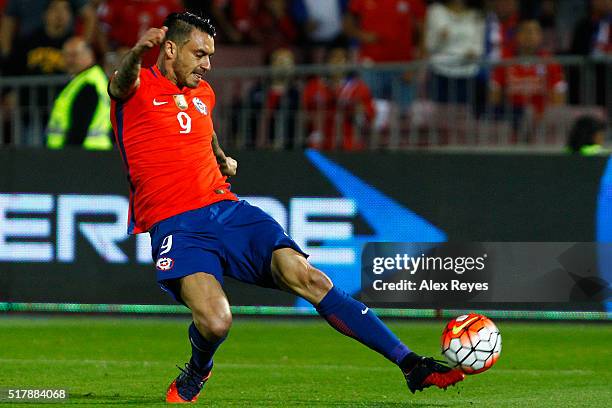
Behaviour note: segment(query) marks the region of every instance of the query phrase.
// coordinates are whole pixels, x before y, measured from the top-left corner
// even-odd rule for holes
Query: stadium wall
[[[552,155],[409,153],[345,153],[242,151],[231,153],[240,161],[239,176],[232,180],[234,192],[271,213],[311,256],[313,262],[331,275],[337,285],[354,294],[359,292],[360,245],[368,241],[502,241],[583,242],[596,241],[603,227],[596,224],[603,176],[609,169],[607,158]],[[67,149],[62,151],[26,150],[0,151],[0,303],[54,303],[171,305],[174,301],[156,286],[147,235],[128,238],[125,234],[127,210],[127,183],[118,154]],[[304,306],[292,296],[276,291],[252,287],[230,281],[226,285],[233,305]]]

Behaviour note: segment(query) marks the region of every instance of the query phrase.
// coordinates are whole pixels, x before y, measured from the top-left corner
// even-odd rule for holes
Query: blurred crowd
[[[590,104],[609,107],[611,88],[608,60],[599,58],[612,56],[612,0],[456,0],[436,1],[414,0],[15,0],[0,0],[0,71],[3,76],[43,75],[72,72],[64,45],[74,36],[81,38],[107,73],[111,73],[123,55],[148,27],[159,27],[169,12],[186,10],[211,17],[218,30],[217,43],[256,48],[265,63],[280,69],[280,74],[253,84],[249,90],[230,102],[235,109],[247,109],[249,113],[231,117],[232,131],[239,131],[240,123],[252,123],[253,128],[268,120],[267,129],[247,136],[246,146],[259,146],[271,143],[289,148],[294,146],[294,138],[286,136],[297,120],[296,111],[306,112],[305,145],[321,148],[359,149],[364,147],[363,128],[385,127],[385,112],[394,109],[411,114],[427,111],[428,105],[415,103],[424,92],[428,101],[439,105],[466,106],[473,117],[512,118],[512,127],[517,133],[527,117],[536,124],[551,106],[582,103],[584,88],[578,68],[562,67],[555,58],[561,55],[576,55],[594,59],[593,94]],[[406,63],[428,60],[427,70],[357,70],[339,69],[330,75],[309,77],[298,85],[290,78],[291,67],[304,64],[326,64],[343,68],[357,63],[361,68],[383,63]],[[144,57],[144,66],[155,63],[157,49]],[[272,113],[281,109],[290,113],[281,121]],[[538,58],[539,63],[526,63],[515,58]],[[236,61],[236,65],[253,65],[253,61]],[[262,120],[261,112],[267,112],[269,117]],[[283,133],[283,138],[276,138],[274,132]],[[500,65],[506,59],[514,62]]]

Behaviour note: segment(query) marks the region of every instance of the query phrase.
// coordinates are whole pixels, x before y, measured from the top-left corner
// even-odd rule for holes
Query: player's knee
[[[193,320],[196,327],[208,340],[215,341],[223,338],[227,336],[231,327],[232,321],[232,317],[231,312],[229,310],[215,311],[193,311]]]
[[[211,336],[219,339],[224,338],[228,335],[232,323],[232,319],[231,314],[224,316],[217,316],[210,320],[208,324]]]
[[[321,293],[326,293],[331,289],[332,284],[328,277],[324,273],[310,265],[304,258],[298,258],[282,271],[284,281],[295,291],[299,293],[310,294],[315,294],[315,296]]]

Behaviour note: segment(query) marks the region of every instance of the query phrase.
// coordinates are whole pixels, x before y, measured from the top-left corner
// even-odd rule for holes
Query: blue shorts
[[[229,276],[243,282],[265,287],[277,288],[271,274],[271,257],[274,250],[285,247],[293,249],[308,257],[275,220],[261,209],[243,200],[239,201],[226,200],[211,204],[202,208],[185,212],[164,220],[154,225],[150,231],[153,257],[157,272],[157,281],[163,289],[170,292],[177,300],[182,302],[178,293],[178,278],[199,272],[211,274],[223,285],[223,276]]]

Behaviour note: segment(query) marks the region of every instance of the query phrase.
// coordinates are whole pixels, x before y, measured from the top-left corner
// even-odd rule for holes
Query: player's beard
[[[185,86],[191,88],[196,88],[199,86],[200,80],[202,80],[204,76],[204,72],[201,72],[197,67],[192,70],[184,69],[187,68],[181,61],[176,61],[174,67],[173,67],[177,77],[177,85],[181,87]]]
[[[196,88],[198,87],[200,82],[203,78],[204,74],[199,72],[196,70],[192,71],[191,71],[185,75],[184,82],[183,80],[184,86],[191,88]]]
[[[201,72],[197,70],[195,72],[194,70],[191,74],[195,79],[195,86],[193,87],[197,87],[199,85],[200,81],[204,79],[204,72]]]

